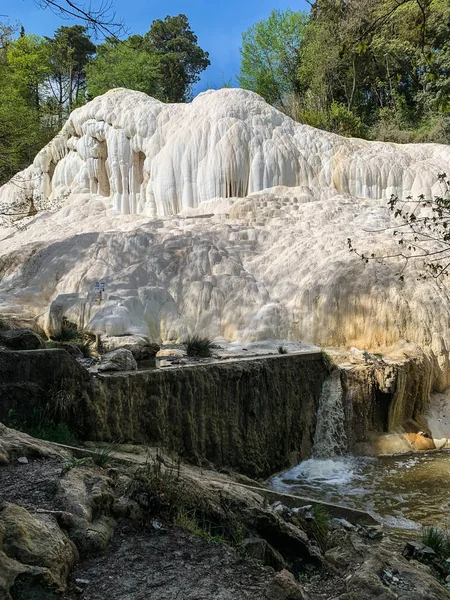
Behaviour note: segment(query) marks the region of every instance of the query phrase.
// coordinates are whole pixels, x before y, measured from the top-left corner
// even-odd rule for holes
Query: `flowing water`
[[[395,538],[397,529],[399,539],[409,531],[416,536],[422,526],[439,526],[450,529],[450,451],[445,451],[422,454],[373,458],[351,456],[345,453],[347,449],[347,440],[345,434],[345,418],[342,400],[339,371],[335,371],[324,383],[317,416],[316,432],[311,459],[303,462],[294,468],[271,479],[271,485],[276,490],[324,501],[331,502],[366,511],[392,529],[391,536]]]
[[[303,462],[289,471],[272,478],[272,486],[277,490],[343,505],[367,511],[386,525],[399,530],[418,530],[423,526],[436,525],[450,529],[450,451],[398,457],[369,458],[348,456],[335,457],[327,459],[311,459]]]

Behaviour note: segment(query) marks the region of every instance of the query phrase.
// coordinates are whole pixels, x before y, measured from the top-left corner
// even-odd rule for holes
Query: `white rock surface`
[[[392,194],[438,193],[437,175],[450,165],[450,147],[435,144],[398,145],[343,138],[296,123],[252,93],[237,89],[203,93],[188,105],[166,105],[137,92],[115,90],[74,111],[58,137],[39,153],[31,167],[22,174],[27,196],[13,182],[0,189],[0,202],[16,203],[34,196],[34,207],[61,208],[41,212],[20,222],[25,227],[0,230],[0,312],[35,318],[48,333],[59,330],[63,316],[87,330],[105,336],[138,335],[159,342],[178,341],[193,333],[244,344],[266,340],[281,340],[380,351],[406,340],[422,347],[436,364],[436,386],[442,390],[450,381],[448,348],[450,343],[448,282],[416,281],[418,265],[407,266],[404,283],[398,280],[399,263],[364,263],[347,249],[347,237],[364,252],[398,249],[390,233],[383,230],[393,223],[385,202]],[[106,289],[100,296],[94,284],[103,280]]]

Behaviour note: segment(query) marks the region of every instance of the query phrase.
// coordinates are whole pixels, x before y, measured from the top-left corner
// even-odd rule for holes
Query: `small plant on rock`
[[[93,463],[98,466],[104,468],[114,457],[114,453],[121,442],[122,444],[122,440],[118,440],[104,445],[95,449],[90,456],[91,456]]]
[[[438,556],[446,558],[450,556],[450,533],[438,527],[432,526],[424,528],[422,539],[423,543],[434,550]]]
[[[280,345],[278,348],[278,353],[281,354],[287,354],[288,352],[284,346]]]
[[[217,345],[216,345],[209,339],[205,337],[201,337],[196,335],[187,338],[183,343],[186,349],[187,355],[191,357],[207,358],[212,356],[213,349],[217,349]]]

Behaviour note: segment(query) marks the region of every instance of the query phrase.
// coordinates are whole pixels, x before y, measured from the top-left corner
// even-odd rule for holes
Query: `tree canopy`
[[[278,11],[272,11],[268,19],[257,23],[242,34],[241,61],[241,68],[239,78],[240,86],[254,91],[262,96],[270,103],[282,109],[286,109],[291,94],[298,94],[300,90],[300,82],[298,76],[300,53],[304,34],[309,17],[304,13],[288,10],[284,12]]]
[[[280,107],[297,120],[343,134],[393,141],[448,141],[450,137],[449,99],[450,87],[450,3],[445,0],[316,0],[311,3],[310,19],[306,22],[303,13],[272,13],[268,19],[257,24],[244,33],[241,54],[241,85],[258,92],[269,102]],[[271,51],[279,40],[283,40],[281,49],[294,48],[297,68],[294,73],[276,69],[280,84],[273,86],[274,64],[279,65]],[[304,25],[299,29],[292,28],[294,14]],[[282,38],[286,30],[292,38],[290,42]],[[272,34],[274,42],[267,43]]]
[[[153,22],[145,36],[133,35],[122,42],[114,36],[107,37],[103,43],[97,46],[93,42],[87,25],[60,26],[51,37],[42,37],[25,32],[23,26],[19,31],[6,23],[0,24],[0,185],[31,162],[37,153],[58,131],[71,111],[96,96],[116,87],[124,87],[144,92],[163,101],[180,102],[188,100],[192,94],[192,85],[198,81],[201,73],[209,64],[208,53],[201,49],[185,15],[178,15]]]

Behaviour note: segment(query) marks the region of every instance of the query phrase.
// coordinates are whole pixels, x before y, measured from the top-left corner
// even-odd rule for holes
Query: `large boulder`
[[[102,356],[100,364],[96,368],[100,371],[132,371],[137,369],[137,363],[130,350],[124,348],[120,348]]]
[[[160,349],[159,345],[150,341],[146,336],[130,335],[124,335],[126,336],[106,337],[102,337],[101,344],[104,351],[109,352],[121,348],[129,350],[132,354],[136,361],[149,361],[156,365],[155,359],[156,355]]]
[[[284,569],[278,573],[277,573],[270,583],[266,590],[266,596],[267,600],[307,600],[305,595],[299,583],[295,579],[292,573]]]
[[[5,331],[0,331],[0,346],[3,346],[11,350],[35,350],[43,347],[43,341],[36,333],[29,329],[13,329]]]
[[[75,546],[59,527],[54,518],[49,515],[32,515],[25,508],[12,504],[5,504],[0,509],[0,598],[7,600],[14,598],[39,598],[43,600],[53,598],[53,592],[65,592],[68,573],[79,556]]]

